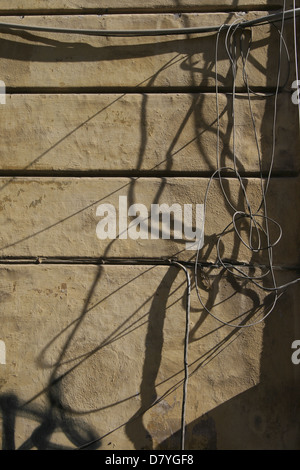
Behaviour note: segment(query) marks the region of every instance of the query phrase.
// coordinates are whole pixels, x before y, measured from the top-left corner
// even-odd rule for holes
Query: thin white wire
[[[187,287],[186,313],[185,337],[184,342],[184,373],[185,375],[183,383],[183,393],[182,406],[181,429],[181,450],[185,450],[185,439],[186,417],[186,408],[187,396],[188,376],[189,372],[188,371],[189,364],[188,363],[188,345],[189,335],[190,313],[190,305],[191,285],[191,281],[189,273],[185,266],[178,262],[174,261],[172,264],[176,265],[182,269],[183,269],[186,275]]]
[[[233,167],[222,167],[220,163],[220,135],[218,73],[218,51],[220,35],[224,25],[219,28],[216,38],[215,63],[216,98],[217,126],[217,142],[216,146],[217,168],[210,178],[206,190],[204,200],[204,225],[205,223],[208,196],[211,184],[217,175],[225,199],[234,212],[231,223],[229,223],[218,237],[217,248],[218,265],[236,276],[249,281],[264,291],[275,294],[273,302],[263,317],[256,321],[246,324],[227,322],[214,315],[206,306],[202,300],[198,286],[198,272],[200,249],[200,242],[197,250],[195,264],[195,287],[198,298],[204,310],[222,324],[235,328],[244,328],[253,326],[264,321],[273,310],[284,289],[300,281],[300,277],[279,287],[276,282],[273,264],[273,249],[279,242],[282,236],[282,228],[275,220],[270,218],[267,213],[267,207],[266,196],[269,186],[275,158],[276,139],[277,103],[280,86],[282,59],[282,49],[284,45],[289,63],[289,55],[283,35],[286,9],[286,0],[283,0],[283,7],[281,28],[279,32],[280,38],[278,71],[274,96],[274,107],[272,131],[272,143],[270,164],[265,186],[264,187],[259,145],[254,115],[251,104],[250,90],[246,68],[247,59],[250,51],[250,46],[244,59],[242,51],[241,52],[243,63],[243,74],[247,88],[249,106],[257,150],[260,173],[262,197],[257,211],[253,212],[247,196],[246,190],[237,168],[235,132],[235,109],[234,105],[237,67],[236,60],[236,45],[234,36],[238,26],[235,21],[226,31],[225,46],[232,67],[233,79],[233,91],[232,95],[233,101],[232,113],[233,127]],[[231,226],[244,245],[252,252],[258,252],[262,250],[268,250],[269,268],[266,273],[260,276],[250,276],[236,265],[225,263],[222,259],[220,252],[220,244],[222,237]],[[223,186],[221,173],[226,170],[233,172],[238,180],[244,196],[246,205],[249,213],[239,211],[230,201]],[[249,245],[245,242],[238,231],[236,224],[236,218],[250,218]],[[271,244],[269,229],[269,223],[275,224],[279,230],[279,235],[276,241]],[[271,275],[273,287],[266,287],[258,283],[268,275]],[[252,244],[252,238],[253,226],[258,236],[258,247],[254,248]],[[262,246],[259,230],[265,235],[267,241],[266,245]],[[255,219],[262,218],[265,224],[265,228]],[[229,39],[233,41],[234,55],[229,44]],[[263,207],[263,214],[258,213]]]

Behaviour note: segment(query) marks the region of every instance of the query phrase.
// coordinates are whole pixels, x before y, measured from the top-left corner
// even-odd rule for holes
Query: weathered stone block
[[[40,265],[35,266],[17,265],[0,267],[1,297],[1,340],[6,344],[6,365],[0,365],[0,412],[2,419],[2,448],[45,449],[74,448],[99,438],[91,448],[120,450],[161,448],[179,450],[180,442],[184,353],[186,285],[185,273],[179,267],[145,266],[112,266]],[[299,380],[298,370],[291,360],[291,345],[299,333],[297,290],[293,288],[283,297],[265,322],[249,328],[237,329],[224,326],[205,312],[196,298],[192,275],[192,286],[188,356],[189,368],[186,419],[187,426],[186,449],[296,448],[299,436],[298,422],[299,410],[297,391]],[[211,269],[205,273],[211,284],[198,281],[204,304],[224,320],[237,322],[259,320],[268,309],[271,299],[258,289],[227,277],[221,271]],[[281,283],[292,275],[280,273]],[[289,427],[289,438],[285,441],[285,428]]]
[[[181,259],[194,259],[198,242],[202,245],[203,223],[204,227],[204,245],[200,252],[199,260],[213,262],[217,259],[217,245],[222,259],[253,264],[269,264],[268,243],[273,245],[280,237],[280,224],[283,236],[273,250],[273,263],[284,265],[297,265],[299,261],[299,223],[297,203],[299,192],[299,180],[295,178],[272,178],[267,191],[267,213],[264,206],[261,180],[255,178],[243,179],[241,185],[237,178],[222,179],[222,186],[217,178],[211,181],[205,178],[43,178],[0,178],[0,255],[6,257],[49,257],[162,258],[177,257]],[[249,236],[249,217],[237,214],[233,220],[235,212],[240,211],[249,215],[248,203],[252,211],[258,232],[252,226],[252,247],[259,250],[257,254],[245,246],[251,243]],[[266,241],[266,228],[264,224],[264,216],[268,217],[270,241]],[[197,243],[191,251],[187,243]],[[232,229],[234,220],[236,224],[237,232]],[[206,214],[203,206],[206,199]]]
[[[41,32],[24,32],[12,29],[1,33],[2,67],[1,78],[8,88],[15,88],[58,91],[83,88],[92,91],[107,89],[115,91],[119,88],[142,89],[167,89],[188,87],[194,91],[215,87],[216,71],[215,67],[216,33],[193,35],[187,38],[183,35],[134,38],[112,38]],[[264,15],[264,12],[251,12],[244,15],[219,13],[203,14],[182,14],[181,16],[170,14],[121,15],[45,16],[3,17],[2,22],[64,28],[87,29],[150,29],[211,26],[217,26],[240,19],[253,19]],[[277,30],[271,26],[265,25],[253,28],[251,51],[246,69],[250,87],[274,87],[277,83],[280,37]],[[220,88],[232,89],[233,85],[232,67],[225,46],[226,31],[220,34],[217,74]],[[291,52],[290,57],[293,64],[293,27],[291,21],[286,23],[285,33]],[[239,61],[235,86],[239,89],[245,89],[240,53],[238,48]],[[286,58],[282,56],[281,64],[282,68],[281,84],[285,83],[288,69]],[[242,42],[245,55],[251,34],[247,32]],[[237,36],[237,48],[241,40]],[[293,65],[290,76],[294,77]]]
[[[0,126],[2,133],[0,171],[12,170],[25,172],[44,171],[102,172],[132,174],[170,174],[212,173],[217,165],[217,111],[215,94],[180,94],[79,94],[7,95],[5,106],[0,107]],[[261,167],[266,175],[269,168],[272,152],[274,99],[268,98],[251,97],[250,107],[247,95],[239,94],[233,102],[231,95],[219,94],[218,105],[220,130],[219,153],[221,166],[233,166],[233,131],[235,135],[235,148],[239,171],[244,174],[258,174]],[[280,93],[277,101],[276,146],[273,172],[291,173],[299,170],[298,150],[299,146],[298,108],[292,102],[290,93]],[[232,119],[233,105],[235,112],[235,132]],[[255,121],[254,129],[251,117],[251,110]],[[256,146],[255,130],[257,134],[258,150]]]

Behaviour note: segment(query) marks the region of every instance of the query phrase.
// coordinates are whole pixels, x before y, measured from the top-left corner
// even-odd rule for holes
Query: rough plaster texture
[[[199,10],[199,9],[208,10],[221,10],[225,8],[235,7],[233,9],[246,8],[282,7],[282,0],[238,0],[233,2],[232,0],[223,0],[222,5],[212,0],[208,0],[200,3],[194,0],[150,0],[142,3],[135,0],[117,0],[103,1],[93,0],[81,1],[75,0],[63,1],[53,0],[50,5],[47,0],[36,1],[38,0],[20,0],[16,1],[12,4],[9,0],[2,0],[0,12],[22,10],[29,11],[31,10],[36,11],[47,10],[45,11],[69,9],[78,11],[79,10],[92,9],[106,11],[114,9],[148,10],[155,9],[172,9],[180,11],[187,8]]]
[[[143,203],[149,210],[151,203],[203,204],[210,174],[216,167],[215,37],[116,39],[48,35],[44,33],[26,34],[11,31],[1,34],[1,76],[8,88],[5,106],[0,106],[1,151],[0,160],[0,426],[1,449],[72,449],[98,438],[96,449],[179,449],[181,417],[186,293],[186,278],[183,270],[173,266],[135,265],[133,258],[172,258],[192,261],[196,255],[179,240],[100,240],[96,238],[97,206],[108,201],[118,207],[119,195],[128,196],[128,203]],[[187,410],[186,449],[299,449],[299,367],[291,362],[292,342],[299,337],[299,288],[294,284],[281,298],[265,322],[260,321],[272,306],[273,294],[213,267],[199,270],[198,285],[203,305],[224,322],[260,322],[250,328],[234,329],[211,317],[197,299],[192,268],[192,279]],[[220,24],[235,20],[238,14],[225,11],[261,9],[246,15],[250,18],[260,16],[283,2],[252,0],[213,2],[153,0],[143,4],[130,0],[105,2],[93,1],[14,1],[1,1],[0,10],[16,16],[1,16],[2,21],[80,28],[166,28]],[[299,255],[299,145],[295,107],[291,102],[292,63],[290,79],[279,96],[274,171],[268,193],[268,215],[282,225],[283,238],[274,249],[276,283],[283,284],[298,277]],[[252,207],[258,208],[261,201],[256,148],[246,94],[239,94],[235,100],[236,146],[239,167]],[[255,28],[253,48],[247,69],[251,85],[268,92],[276,83],[279,37],[275,29]],[[199,258],[204,262],[215,262],[217,237],[232,220],[232,212],[217,181],[212,182],[209,193],[204,245]],[[231,72],[221,41],[219,70],[220,100],[220,151],[222,164],[232,166]],[[265,174],[271,159],[273,100],[252,97],[253,113],[257,126],[258,145]],[[222,257],[250,263],[249,275],[265,274],[266,252],[252,256],[230,229],[222,241]],[[246,209],[239,184],[229,173],[223,187],[231,203],[240,210]],[[122,9],[127,15],[77,15],[83,9],[98,11]],[[126,258],[121,265],[106,265],[99,258]],[[291,24],[286,27],[287,42],[293,59]],[[245,89],[240,67],[237,85],[243,93]],[[261,287],[272,288],[270,276],[265,276]],[[272,242],[279,236],[275,226],[270,224]],[[192,14],[193,9],[216,13]],[[133,14],[144,9],[153,14]],[[191,11],[181,15],[169,12]]]
[[[0,109],[0,127],[3,131],[1,152],[0,171],[7,170],[30,172],[35,171],[69,171],[106,172],[142,174],[203,173],[211,174],[217,163],[217,115],[215,94],[201,93],[135,94],[19,94],[6,96],[6,106]],[[232,167],[233,151],[232,109],[234,104],[235,114],[235,148],[240,172],[247,175],[260,172],[259,155],[264,174],[270,169],[274,100],[254,97],[249,108],[248,97],[239,93],[233,102],[231,94],[219,94],[220,126],[220,140],[219,145],[220,165]],[[289,92],[280,93],[277,106],[278,116],[276,123],[276,150],[273,171],[281,174],[299,171],[299,160],[296,156],[299,145],[297,119],[297,108],[291,101]],[[251,118],[251,109],[254,116],[259,148],[259,154],[256,148],[254,128]],[[289,126],[285,125],[288,114]]]
[[[182,207],[182,221],[184,222],[184,204],[192,204],[194,216],[196,211],[196,204],[203,204],[209,181],[207,178],[40,178],[12,178],[1,178],[0,207],[0,225],[6,229],[1,232],[0,254],[6,257],[70,257],[155,258],[175,257],[185,260],[194,259],[196,251],[186,250],[187,236],[175,240],[172,222],[169,239],[163,239],[163,234],[159,234],[159,239],[153,239],[151,232],[151,204],[167,204],[170,208],[175,202]],[[299,192],[299,178],[274,178],[269,186],[268,195],[268,216],[281,225],[283,234],[279,243],[274,249],[274,263],[284,265],[296,265],[299,261],[299,219],[294,215],[298,213],[297,203]],[[223,194],[224,190],[237,210],[245,211],[246,207],[241,188],[235,179],[229,178],[223,182],[223,191],[217,179],[210,184],[207,201],[205,221],[205,243],[199,259],[203,261],[215,262],[217,257],[216,244],[219,236],[232,221],[233,212]],[[146,206],[148,218],[142,222],[142,227],[147,226],[148,239],[132,239],[129,234],[126,240],[118,236],[120,230],[119,219],[119,196],[127,196],[127,208],[136,203]],[[225,232],[220,245],[222,258],[234,261],[268,264],[268,254],[266,248],[257,254],[250,251],[233,231],[231,224]],[[116,239],[98,239],[96,233],[97,224],[108,214],[96,215],[97,207],[102,204],[112,204],[116,210],[117,234]],[[250,178],[244,181],[249,202],[254,210],[259,208],[262,196],[260,179]],[[250,228],[244,218],[237,226],[245,243],[249,243],[245,230]],[[269,221],[272,244],[276,241],[280,234],[278,227]],[[266,239],[261,231],[262,248],[266,246]],[[128,218],[127,225],[139,214]],[[289,205],[286,201],[295,199],[294,204]],[[256,220],[260,224],[263,220],[259,215]],[[195,218],[192,228],[196,228]]]

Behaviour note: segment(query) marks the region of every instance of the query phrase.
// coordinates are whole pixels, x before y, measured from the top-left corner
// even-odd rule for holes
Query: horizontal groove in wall
[[[136,87],[112,87],[114,88],[85,87],[68,89],[62,88],[57,89],[53,88],[26,88],[20,87],[16,88],[6,87],[6,95],[22,96],[23,95],[34,95],[38,96],[43,95],[57,95],[61,96],[68,95],[125,95],[164,94],[168,95],[175,94],[190,95],[211,94],[216,95],[216,88],[212,87],[206,88],[202,86],[188,87],[182,86],[184,87],[170,87],[162,89],[161,87],[156,88]],[[276,93],[276,89],[269,87],[253,87],[250,89],[259,94],[262,99],[265,99],[269,97],[268,95]],[[233,92],[232,88],[224,87],[218,85],[218,93],[231,96]],[[240,95],[244,95],[243,98],[248,99],[248,93],[246,89],[236,87],[234,93]],[[293,94],[293,90],[283,88],[279,88],[278,94],[287,93]]]
[[[184,266],[193,268],[196,264],[192,261],[186,261],[182,260],[178,261],[176,257],[164,258],[133,258],[101,258],[79,257],[9,257],[0,257],[0,265],[38,265],[42,264],[53,265],[95,265],[115,265],[122,266],[152,265],[169,266],[176,262],[180,262]],[[233,266],[250,267],[265,269],[269,269],[270,267],[264,264],[241,263],[234,261],[231,263],[229,259],[227,263]],[[300,271],[300,265],[276,265],[271,267],[278,271]],[[208,262],[199,261],[198,266],[219,269],[221,265]]]
[[[163,180],[167,178],[171,180],[181,178],[182,181],[187,180],[208,180],[216,170],[216,169],[209,172],[204,172],[200,174],[186,174],[183,172],[161,174],[145,173],[139,175],[135,172],[133,173],[126,172],[117,174],[109,173],[105,174],[102,170],[97,174],[92,175],[85,172],[79,173],[81,172],[67,176],[60,171],[57,171],[55,175],[48,172],[42,175],[37,172],[22,174],[18,171],[11,175],[12,171],[6,171],[2,170],[0,176],[4,184],[8,184],[14,180],[25,180],[29,181],[37,178],[42,181],[43,179],[47,180],[60,181],[68,180],[68,178],[75,180],[95,180],[98,178],[102,180],[112,180],[120,178],[134,181],[135,180],[145,179],[154,180]],[[289,178],[289,180],[297,180],[300,174],[295,172],[288,174],[281,171],[276,174],[274,171],[271,175],[271,181]],[[264,182],[269,178],[268,174],[243,174],[239,172],[240,179],[251,180],[259,180],[262,178]],[[223,180],[238,180],[238,177],[229,172],[227,173],[223,170],[222,177]],[[213,180],[219,181],[219,176],[216,174],[213,179]]]
[[[134,179],[145,178],[170,178],[174,177],[191,178],[209,178],[215,170],[209,171],[194,172],[194,171],[151,171],[140,171],[136,170],[128,171],[106,171],[102,170],[96,171],[70,171],[62,170],[50,171],[28,170],[0,170],[0,177],[17,178],[33,178],[35,177],[44,178],[121,178],[126,177]],[[273,171],[271,176],[278,178],[287,178],[285,177],[295,178],[299,176],[299,172],[283,169],[285,170]],[[239,174],[242,178],[261,178],[259,177],[268,178],[268,172],[262,172],[262,173],[247,171],[240,171]],[[236,178],[236,176],[223,171],[222,176],[228,179]]]
[[[218,4],[215,6],[212,5],[208,6],[191,6],[183,5],[171,7],[153,7],[125,8],[100,8],[96,9],[94,8],[72,9],[37,9],[39,10],[27,9],[5,10],[0,8],[0,15],[11,16],[23,16],[54,15],[88,15],[121,14],[144,14],[155,13],[159,14],[164,13],[206,13],[243,11],[247,12],[256,11],[278,11],[281,7],[278,5],[260,5],[262,4],[255,5],[241,6],[237,5],[231,6]]]
[[[6,93],[11,95],[26,94],[34,95],[45,94],[58,94],[62,95],[79,94],[160,94],[158,93],[171,94],[181,93],[183,94],[216,93],[216,87],[211,87],[197,86],[191,87],[187,86],[177,87],[144,87],[140,86],[140,87],[83,87],[66,88],[46,87],[23,87],[19,87],[15,88],[9,87],[6,88]],[[272,87],[251,87],[251,91],[264,95],[271,94],[275,94],[276,89]],[[232,87],[225,87],[220,84],[219,83],[218,88],[219,93],[228,94],[232,94]],[[236,87],[234,92],[247,95],[247,91],[245,87]],[[281,88],[277,91],[281,92],[286,91],[285,89]]]

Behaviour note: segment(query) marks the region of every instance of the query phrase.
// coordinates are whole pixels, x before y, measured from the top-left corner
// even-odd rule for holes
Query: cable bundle
[[[222,193],[233,214],[231,223],[227,225],[219,236],[216,247],[217,253],[217,267],[222,267],[226,271],[239,278],[250,282],[263,291],[274,294],[274,299],[270,307],[261,319],[246,324],[227,322],[214,315],[211,310],[207,308],[201,297],[198,286],[198,270],[201,265],[199,261],[200,249],[197,250],[195,266],[195,285],[198,298],[204,310],[222,324],[236,328],[250,327],[265,320],[268,315],[272,312],[279,298],[285,289],[300,280],[300,278],[283,285],[278,286],[275,277],[273,261],[273,248],[280,242],[282,235],[282,229],[279,223],[268,216],[266,197],[269,188],[275,156],[276,138],[277,102],[280,89],[282,54],[284,49],[288,63],[288,72],[284,87],[289,77],[290,59],[288,49],[283,36],[286,10],[284,1],[281,26],[280,30],[274,25],[280,36],[278,71],[276,82],[276,89],[274,93],[264,95],[265,97],[274,96],[274,109],[272,129],[272,138],[271,159],[267,177],[265,182],[263,177],[262,168],[261,153],[259,148],[257,132],[251,101],[251,94],[257,94],[250,89],[246,68],[248,57],[251,51],[252,33],[250,29],[250,39],[246,54],[243,51],[244,30],[240,37],[241,49],[241,55],[243,66],[243,77],[247,89],[248,101],[255,138],[258,159],[260,178],[261,200],[257,208],[251,207],[245,186],[237,167],[236,142],[235,101],[237,68],[236,45],[236,32],[240,29],[241,20],[237,20],[227,29],[225,41],[226,51],[231,64],[233,79],[232,99],[233,109],[232,115],[233,123],[233,167],[222,167],[220,163],[220,136],[218,74],[217,70],[218,60],[218,51],[220,34],[224,27],[222,25],[217,33],[215,62],[216,74],[216,101],[217,123],[217,144],[216,148],[217,162],[217,168],[210,178],[205,195],[204,204],[204,218],[207,210],[207,200],[211,184],[214,179],[218,179]],[[269,264],[267,272],[260,276],[251,276],[242,269],[238,262],[224,262],[221,256],[220,245],[222,239],[229,229],[235,233],[241,243],[252,253],[258,253],[262,251],[267,251]],[[232,172],[239,185],[244,199],[246,210],[242,211],[237,209],[231,202],[223,184],[224,172]],[[236,224],[240,220],[249,220],[248,242],[243,238]],[[271,242],[269,224],[277,226],[279,234],[275,242]],[[267,276],[271,277],[273,287],[266,287],[261,283]],[[296,32],[295,34],[295,54],[297,57]],[[294,20],[296,16],[295,0],[294,2]],[[263,245],[261,233],[266,241]],[[253,239],[257,240],[255,245]]]

